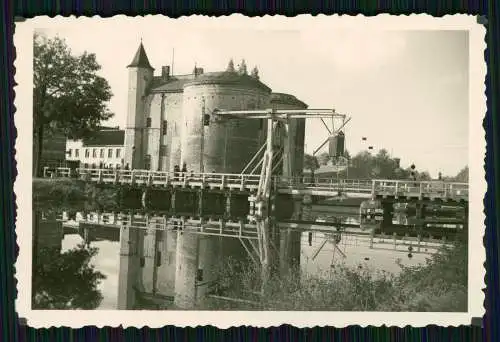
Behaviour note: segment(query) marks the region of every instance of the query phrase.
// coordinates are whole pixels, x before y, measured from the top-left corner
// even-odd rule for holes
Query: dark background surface
[[[275,1],[192,1],[126,0],[120,1],[98,0],[3,0],[0,9],[1,34],[0,45],[2,56],[0,60],[0,88],[2,96],[0,118],[0,276],[0,341],[106,341],[179,340],[183,341],[208,340],[220,341],[229,340],[247,341],[276,340],[327,341],[467,341],[471,340],[500,341],[498,259],[500,199],[500,138],[500,123],[498,111],[499,81],[499,4],[498,0],[480,1],[432,1],[335,1]],[[452,327],[429,326],[424,328],[366,327],[353,326],[344,329],[326,328],[300,329],[288,326],[265,329],[245,327],[222,330],[211,327],[188,328],[184,329],[166,326],[162,329],[126,329],[110,327],[102,329],[91,327],[73,330],[66,328],[34,329],[15,312],[16,283],[14,275],[14,264],[17,253],[16,238],[14,228],[16,213],[13,185],[16,175],[14,143],[16,135],[13,118],[15,111],[13,104],[14,68],[15,50],[13,44],[14,18],[28,18],[40,15],[75,15],[79,16],[96,15],[107,17],[118,14],[142,15],[159,13],[174,17],[193,14],[220,15],[239,13],[251,16],[270,14],[296,15],[304,13],[317,14],[354,14],[375,15],[379,13],[403,14],[426,13],[436,16],[459,13],[482,15],[478,19],[487,29],[485,58],[488,62],[487,87],[488,109],[484,124],[487,139],[486,174],[488,189],[485,199],[486,225],[485,245],[487,250],[486,298],[485,305],[487,311],[485,317],[474,319],[470,326]]]

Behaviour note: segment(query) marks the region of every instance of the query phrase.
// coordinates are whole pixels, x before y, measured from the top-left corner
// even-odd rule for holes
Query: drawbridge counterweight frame
[[[253,214],[249,218],[257,225],[257,236],[259,260],[263,273],[263,285],[270,276],[272,242],[271,233],[274,223],[272,210],[270,210],[270,201],[273,195],[272,178],[273,172],[281,165],[284,178],[291,178],[295,175],[293,171],[290,156],[292,143],[290,131],[291,120],[298,119],[321,119],[329,134],[328,138],[315,150],[314,155],[329,141],[339,133],[350,120],[347,115],[338,113],[333,109],[288,109],[244,110],[230,111],[215,109],[212,113],[218,120],[243,119],[254,119],[267,120],[267,132],[266,141],[243,169],[242,175],[251,169],[251,175],[260,168],[259,184],[256,195],[251,198],[255,209]],[[285,135],[283,145],[274,143],[277,130],[282,127]],[[342,121],[338,129],[335,129],[335,119]],[[324,119],[331,119],[331,130]],[[248,253],[251,254],[248,248],[244,246]]]

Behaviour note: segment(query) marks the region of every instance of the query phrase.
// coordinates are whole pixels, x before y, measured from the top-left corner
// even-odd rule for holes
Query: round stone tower
[[[257,151],[265,136],[265,128],[262,121],[254,119],[217,119],[211,114],[214,109],[234,110],[257,109],[269,107],[269,101],[270,89],[256,79],[246,75],[242,75],[232,72],[221,72],[200,75],[184,86],[181,164],[186,163],[188,170],[221,173],[240,173],[247,163]],[[204,114],[209,115],[210,121],[204,123]]]

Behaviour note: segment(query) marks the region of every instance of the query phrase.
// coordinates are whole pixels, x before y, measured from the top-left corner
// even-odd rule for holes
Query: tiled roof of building
[[[137,67],[148,68],[152,70],[154,70],[155,69],[151,66],[146,53],[143,45],[142,42],[141,42],[137,51],[132,61],[128,66],[129,67]]]
[[[294,96],[289,94],[281,93],[272,93],[271,96],[270,102],[273,103],[281,103],[295,105],[300,106],[305,108],[309,107],[305,103],[301,101]]]
[[[193,79],[195,75],[180,75],[178,76],[169,76],[168,80],[160,76],[155,76],[150,86],[150,92],[154,93],[173,92],[182,92],[185,84]]]
[[[225,71],[221,72],[215,72],[205,73],[195,76],[194,74],[181,76],[172,76],[167,79],[160,77],[155,77],[149,91],[153,93],[162,92],[182,92],[185,85],[219,84],[239,86],[243,86],[262,89],[267,92],[271,92],[271,89],[257,79],[248,75],[241,75],[235,72],[228,72]]]
[[[271,92],[271,89],[263,83],[258,79],[253,77],[246,74],[241,75],[235,72],[221,71],[223,72],[217,72],[205,73],[194,78],[189,84],[222,84],[229,85],[246,86],[250,87],[259,88],[267,92]]]
[[[83,146],[109,146],[107,145],[115,146],[119,146],[124,144],[124,130],[101,130],[93,133],[92,135],[82,139]]]

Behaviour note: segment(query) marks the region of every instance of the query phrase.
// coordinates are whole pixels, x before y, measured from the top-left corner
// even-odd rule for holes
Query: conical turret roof
[[[141,40],[141,42],[137,51],[132,61],[127,67],[150,68],[148,69],[154,70],[154,69],[150,64],[146,53],[143,45]]]

